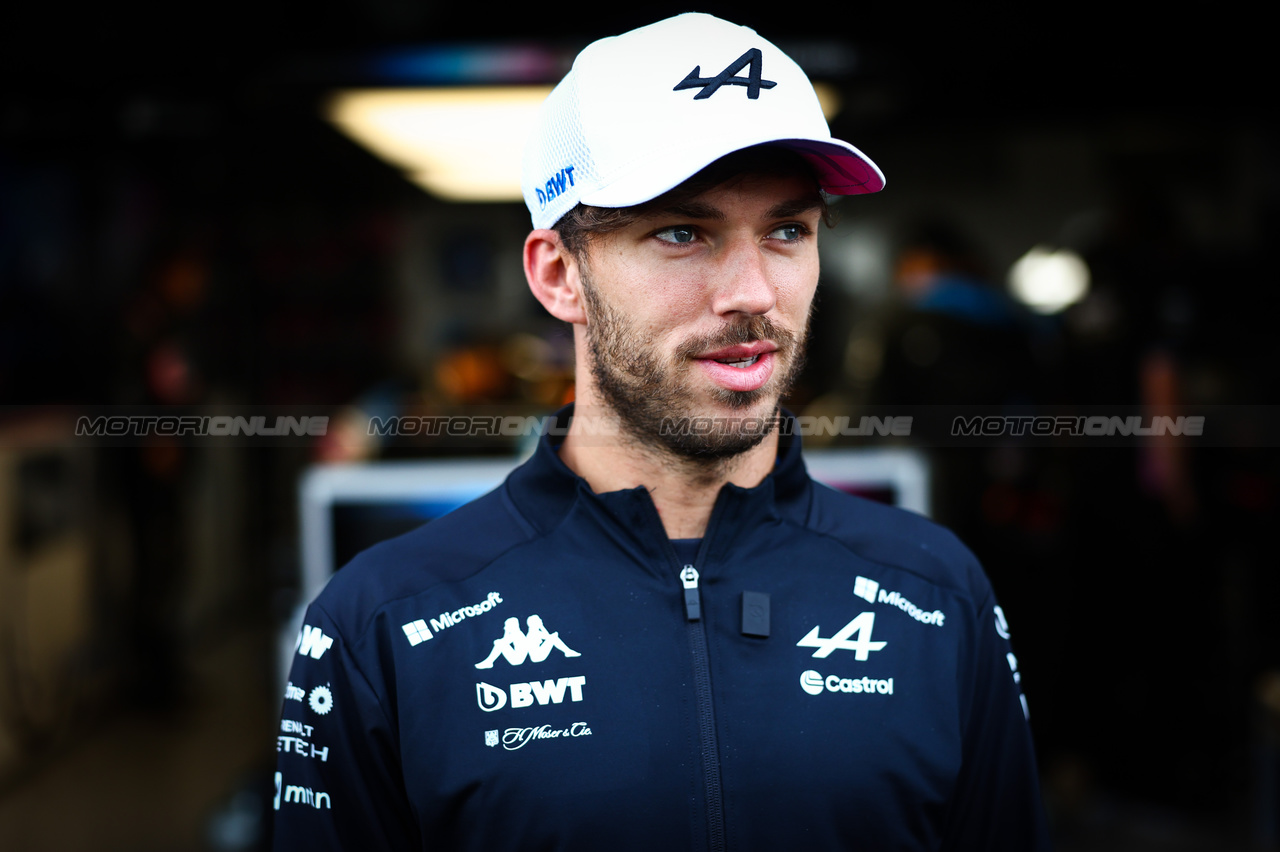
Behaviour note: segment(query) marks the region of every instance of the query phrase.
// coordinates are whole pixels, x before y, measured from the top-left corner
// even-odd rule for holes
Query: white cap
[[[879,167],[852,145],[832,138],[813,87],[801,68],[778,48],[749,29],[705,14],[685,14],[590,44],[577,56],[570,71],[546,99],[524,152],[521,188],[535,228],[549,228],[578,203],[602,207],[628,207],[648,201],[674,188],[721,157],[741,149],[765,143],[781,144],[802,154],[814,168],[823,191],[838,195],[876,192],[885,186]]]

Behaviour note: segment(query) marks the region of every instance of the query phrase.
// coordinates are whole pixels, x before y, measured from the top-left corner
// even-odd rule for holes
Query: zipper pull
[[[684,594],[684,602],[688,621],[700,621],[700,595],[698,587],[699,574],[695,567],[690,564],[685,566],[680,575]]]

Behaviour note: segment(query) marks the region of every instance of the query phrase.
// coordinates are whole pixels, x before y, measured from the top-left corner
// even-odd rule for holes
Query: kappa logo
[[[526,659],[534,663],[540,663],[547,659],[553,650],[559,650],[566,658],[577,657],[581,654],[573,650],[560,638],[559,633],[547,631],[540,616],[533,614],[527,618],[527,633],[520,629],[519,618],[506,618],[503,637],[494,641],[492,650],[486,659],[474,665],[478,669],[490,669],[501,655],[512,666],[522,665]]]
[[[762,89],[771,89],[776,86],[776,82],[762,79],[762,52],[757,48],[751,48],[714,77],[702,78],[699,64],[672,90],[677,91],[694,88],[702,89],[693,99],[698,100],[709,98],[725,85],[743,86],[747,88],[747,98],[757,100]],[[748,77],[734,76],[748,65],[750,69]]]
[[[836,650],[853,650],[857,661],[868,661],[870,652],[881,650],[887,645],[887,641],[871,641],[875,615],[871,612],[863,612],[850,621],[834,635],[825,639],[820,636],[820,627],[816,626],[797,643],[797,647],[809,647],[817,649],[812,656],[816,658],[826,658]]]

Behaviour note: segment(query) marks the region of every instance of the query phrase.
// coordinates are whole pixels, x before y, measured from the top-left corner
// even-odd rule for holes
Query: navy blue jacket
[[[563,464],[548,437],[496,491],[407,535],[376,545],[339,570],[307,611],[284,702],[276,779],[275,848],[293,850],[837,850],[1036,850],[1048,848],[1032,744],[1004,616],[976,559],[948,531],[914,514],[834,491],[808,478],[797,441],[784,441],[774,473],[753,489],[724,486],[691,567],[679,559],[644,488],[597,494]]]

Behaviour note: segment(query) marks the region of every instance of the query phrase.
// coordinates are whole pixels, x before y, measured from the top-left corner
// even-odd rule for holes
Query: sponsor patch
[[[838,675],[830,675],[825,677],[816,671],[807,670],[800,677],[801,688],[810,695],[816,696],[827,692],[831,693],[892,695],[894,691],[894,679],[852,678],[843,678]]]
[[[870,603],[878,603],[896,607],[919,622],[942,627],[946,616],[940,610],[925,611],[897,592],[882,588],[878,582],[859,575],[855,580],[854,594]]]
[[[553,651],[558,651],[567,658],[582,656],[566,644],[558,632],[548,631],[540,616],[533,614],[526,619],[527,631],[521,629],[519,619],[514,617],[505,619],[503,636],[493,642],[492,652],[482,661],[474,665],[478,669],[490,669],[499,658],[504,658],[512,667],[521,665],[527,660],[533,663],[540,663],[547,659]]]
[[[592,736],[592,731],[586,722],[575,722],[566,727],[547,725],[520,728],[514,727],[505,729],[501,735],[501,743],[503,748],[508,751],[518,750],[533,742],[547,741]],[[496,746],[498,731],[486,731],[486,745]]]
[[[476,684],[478,706],[485,712],[492,712],[501,709],[509,703],[514,710],[535,705],[559,704],[565,701],[566,697],[572,702],[581,702],[583,698],[583,690],[586,680],[585,676],[576,676],[550,680],[511,684],[507,690],[482,682]]]
[[[304,724],[295,720],[281,719],[281,734],[277,736],[277,752],[296,755],[327,762],[329,750],[327,746],[316,746],[311,740],[314,730],[314,726]]]
[[[813,658],[825,658],[835,651],[842,650],[854,651],[856,660],[867,661],[871,652],[883,650],[887,645],[887,641],[875,641],[871,639],[876,614],[868,611],[858,615],[831,637],[823,638],[820,634],[820,627],[816,626],[797,643],[797,647],[815,648]]]
[[[282,804],[294,803],[318,809],[331,809],[332,805],[329,796],[326,792],[316,791],[311,788],[295,785],[285,785],[282,773],[276,772],[274,778],[275,786],[274,809],[280,811]]]
[[[419,619],[400,625],[411,646],[415,646],[432,639],[435,635],[468,619],[487,613],[504,602],[499,592],[490,592],[483,601],[470,605],[464,606],[452,611],[443,612],[430,619]]]
[[[334,640],[325,634],[318,628],[304,624],[295,643],[295,650],[299,655],[308,656],[314,659],[320,659],[328,649],[332,647]]]

